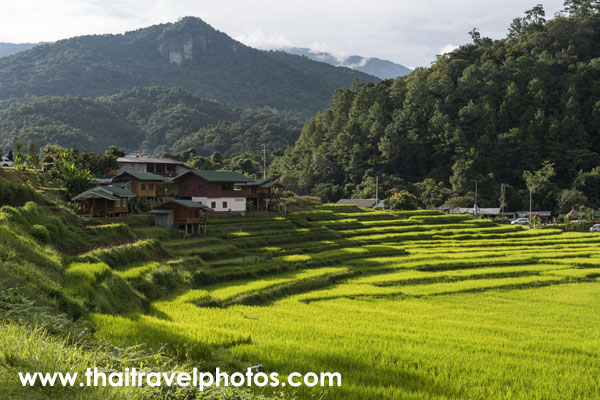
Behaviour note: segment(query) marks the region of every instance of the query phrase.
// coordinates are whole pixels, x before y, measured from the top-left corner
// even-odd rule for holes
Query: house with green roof
[[[183,173],[174,178],[173,181],[178,184],[178,198],[190,200],[200,203],[218,212],[242,212],[246,211],[246,184],[255,181],[238,172],[226,171],[198,170],[191,170]]]
[[[133,171],[127,171],[119,174],[112,179],[112,184],[120,186],[128,189],[135,194],[138,198],[151,199],[155,200],[156,199],[168,197],[174,197],[177,193],[176,185],[171,179],[155,174],[149,172]]]
[[[79,212],[84,215],[99,216],[117,216],[129,213],[129,200],[136,197],[134,193],[127,189],[122,187],[109,185],[110,186],[98,186],[74,196],[71,200],[79,203]]]

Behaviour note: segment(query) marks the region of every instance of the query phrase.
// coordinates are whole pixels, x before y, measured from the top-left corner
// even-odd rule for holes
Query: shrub
[[[149,240],[142,240],[132,243],[114,247],[93,250],[84,254],[79,257],[80,261],[97,262],[103,262],[113,267],[122,266],[130,264],[137,261],[146,261],[164,258],[167,254],[165,250],[157,240],[151,239]]]
[[[391,206],[391,208],[398,210],[415,210],[418,208],[419,202],[416,196],[406,191],[398,193],[394,193],[391,198],[385,201],[385,207]]]
[[[33,225],[31,231],[31,235],[38,241],[42,243],[48,243],[50,240],[50,233],[48,229],[43,225],[35,224],[37,225]]]
[[[36,192],[31,186],[17,183],[7,182],[0,180],[0,206],[6,205],[15,206],[20,206],[24,205],[27,201],[34,201],[36,198]]]

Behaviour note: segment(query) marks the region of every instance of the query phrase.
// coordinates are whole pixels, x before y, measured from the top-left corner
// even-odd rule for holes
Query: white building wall
[[[246,198],[231,198],[225,197],[219,198],[197,197],[192,197],[192,201],[198,202],[211,208],[215,211],[224,212],[228,211],[237,212],[242,212],[246,210]]]

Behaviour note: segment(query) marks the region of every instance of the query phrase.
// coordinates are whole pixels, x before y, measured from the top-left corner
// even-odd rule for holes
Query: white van
[[[0,166],[5,167],[13,167],[14,165],[14,164],[11,160],[4,156],[0,158]]]

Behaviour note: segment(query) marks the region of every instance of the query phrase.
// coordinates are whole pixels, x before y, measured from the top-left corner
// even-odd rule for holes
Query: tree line
[[[430,68],[419,68],[407,76],[374,84],[357,82],[351,89],[339,89],[334,95],[328,109],[306,123],[296,144],[272,165],[272,173],[279,175],[284,183],[299,193],[312,193],[331,201],[344,197],[375,197],[375,177],[379,177],[380,193],[407,191],[419,198],[422,206],[473,206],[476,186],[479,206],[498,207],[502,199],[507,209],[528,209],[529,189],[533,190],[533,208],[557,211],[581,206],[600,207],[600,199],[597,187],[600,166],[600,1],[565,1],[565,11],[548,21],[540,4],[512,22],[506,38],[499,40],[482,37],[477,28],[471,31],[472,42],[437,58]]]

